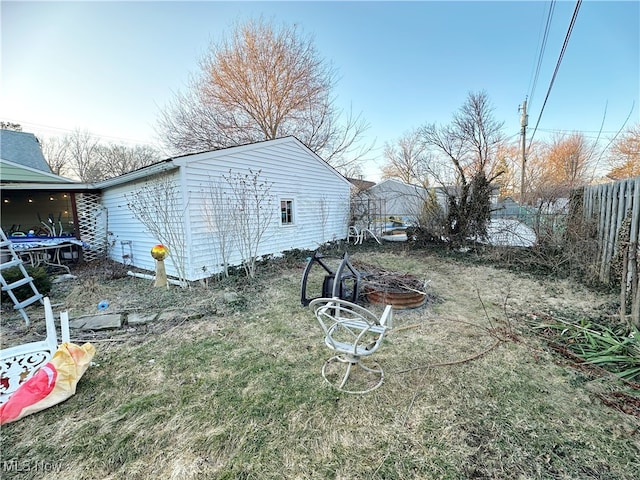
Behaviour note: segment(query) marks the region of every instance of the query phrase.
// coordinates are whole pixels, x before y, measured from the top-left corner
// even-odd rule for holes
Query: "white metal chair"
[[[368,228],[359,228],[353,225],[348,227],[348,232],[347,243],[350,243],[351,240],[354,240],[354,245],[362,244],[365,239],[369,235],[376,240],[378,244],[382,244],[378,238],[375,233]]]
[[[58,339],[54,316],[49,297],[44,297],[46,331],[47,337],[43,340],[20,345],[0,350],[0,404],[6,402],[19,386],[33,376],[39,368],[49,362],[58,348]],[[68,312],[60,313],[61,334],[62,342],[70,342]]]
[[[380,318],[366,308],[339,298],[319,298],[314,300],[309,304],[321,326],[325,336],[325,343],[328,348],[334,351],[335,355],[326,361],[322,368],[322,375],[326,382],[341,391],[360,394],[369,392],[379,387],[384,382],[384,373],[379,364],[375,362],[363,363],[363,359],[372,355],[379,349],[386,334],[392,328],[393,318],[393,312],[391,304],[386,306]]]

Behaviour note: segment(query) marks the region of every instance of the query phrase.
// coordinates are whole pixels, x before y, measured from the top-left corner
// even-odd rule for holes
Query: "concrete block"
[[[121,314],[105,314],[101,315],[91,315],[70,319],[69,324],[70,328],[84,330],[95,330],[114,329],[121,328],[122,324],[122,318]]]
[[[128,325],[132,326],[136,325],[140,325],[152,322],[158,318],[158,313],[138,312],[130,312],[127,317],[127,321]]]

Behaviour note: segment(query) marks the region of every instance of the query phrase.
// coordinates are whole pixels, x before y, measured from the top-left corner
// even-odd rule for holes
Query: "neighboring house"
[[[373,208],[369,208],[369,223],[391,223],[399,221],[405,224],[416,224],[425,201],[429,196],[430,191],[421,186],[408,184],[396,179],[387,179],[360,192],[359,197],[362,205],[373,206]],[[440,189],[435,189],[436,197],[440,205],[444,208],[446,207],[446,198]]]
[[[9,130],[0,130],[0,223],[6,234],[20,233],[25,234],[32,229],[36,234],[49,235],[55,230],[56,236],[61,234],[80,238],[82,233],[80,227],[82,223],[78,215],[84,216],[83,201],[92,189],[91,186],[53,174],[43,155],[40,145],[34,134]]]
[[[39,171],[51,174],[51,170],[43,155],[40,144],[34,134],[11,130],[0,129],[0,155],[3,165],[5,160],[19,166],[28,168],[30,172]]]
[[[153,185],[160,185],[166,182],[176,187],[180,198],[174,199],[180,212],[180,222],[174,226],[184,235],[184,253],[182,258],[188,281],[198,280],[223,270],[221,243],[229,232],[220,232],[215,209],[219,202],[212,196],[212,191],[224,188],[224,177],[238,174],[243,175],[259,171],[260,179],[266,182],[271,198],[264,212],[272,217],[257,254],[261,256],[280,253],[293,249],[315,249],[326,242],[347,237],[350,189],[350,182],[293,136],[273,140],[173,158],[96,184],[101,192],[101,204],[106,209],[108,220],[109,257],[113,260],[147,270],[155,270],[155,262],[150,254],[151,247],[160,242],[134,216],[128,206]],[[226,264],[239,265],[243,260],[237,248],[232,248],[230,239],[226,237],[227,247]],[[176,276],[177,269],[169,258],[165,263],[168,274]]]
[[[356,194],[361,191],[365,190],[375,185],[375,182],[364,180],[360,178],[359,179],[353,178],[348,178],[349,182],[350,181],[354,188]]]

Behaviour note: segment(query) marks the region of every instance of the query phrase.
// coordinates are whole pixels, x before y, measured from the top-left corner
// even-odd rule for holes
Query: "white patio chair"
[[[24,344],[0,350],[0,404],[5,403],[18,388],[23,383],[33,376],[39,368],[45,365],[52,358],[58,347],[58,339],[54,316],[49,297],[44,297],[46,332],[47,336],[44,340]],[[70,342],[69,334],[68,313],[65,311],[60,314],[61,334],[62,342]]]
[[[345,300],[334,298],[319,298],[314,300],[309,304],[321,326],[324,333],[326,346],[336,354],[326,361],[322,368],[322,375],[326,382],[341,391],[360,394],[369,392],[379,387],[384,382],[384,371],[377,362],[369,362],[367,366],[362,360],[372,355],[379,349],[386,334],[392,327],[393,313],[391,304],[386,306],[380,319],[372,312],[363,307]]]
[[[358,228],[357,227],[352,225],[348,227],[348,232],[347,243],[349,243],[353,240],[355,245],[362,243],[362,235]]]
[[[347,244],[352,240],[354,241],[354,245],[362,244],[365,239],[370,236],[376,240],[378,244],[381,244],[380,240],[373,231],[369,228],[359,228],[353,225],[348,227],[348,231]]]

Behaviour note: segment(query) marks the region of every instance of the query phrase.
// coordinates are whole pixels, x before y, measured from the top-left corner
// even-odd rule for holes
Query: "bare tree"
[[[99,140],[93,136],[86,130],[77,129],[65,136],[64,140],[67,151],[67,155],[69,170],[79,179],[84,182],[92,182],[102,180],[104,177],[102,167],[97,160],[97,152]]]
[[[248,277],[255,278],[256,263],[260,247],[274,218],[274,197],[271,192],[271,183],[262,179],[260,170],[256,171],[249,169],[247,173],[234,172],[230,170],[228,175],[223,175],[223,179],[227,182],[229,203],[234,212],[232,216],[232,227],[235,232],[234,239],[242,260],[242,265]]]
[[[396,178],[408,184],[417,184],[426,187],[429,185],[429,172],[428,167],[429,159],[426,154],[426,145],[420,140],[420,134],[418,130],[413,130],[402,135],[394,144],[390,143],[385,143],[384,156],[387,162],[383,168],[383,178]]]
[[[611,169],[607,176],[612,179],[617,180],[627,178],[632,178],[636,176],[640,176],[640,122],[638,124],[631,126],[618,138],[613,142],[609,150],[609,161]]]
[[[359,115],[343,115],[331,94],[336,82],[336,73],[318,54],[310,38],[301,36],[295,26],[277,29],[271,24],[262,20],[252,20],[237,25],[229,38],[212,47],[201,62],[201,74],[192,79],[186,93],[178,93],[172,103],[161,113],[158,129],[170,148],[179,154],[216,149],[293,135],[335,167],[342,170],[355,162],[370,150],[359,146],[360,139],[368,127]]]
[[[107,145],[99,145],[96,152],[98,160],[103,166],[104,179],[124,174],[137,169],[153,164],[161,159],[160,152],[149,146],[141,145],[130,147],[122,145],[112,144]]]
[[[467,100],[453,118],[450,124],[442,126],[431,124],[421,128],[420,133],[427,152],[444,161],[440,170],[430,167],[430,171],[443,187],[448,200],[447,225],[447,233],[452,245],[464,244],[469,237],[484,236],[486,232],[486,224],[489,219],[489,199],[493,182],[503,173],[498,162],[497,149],[503,142],[502,127],[504,123],[496,121],[486,92],[469,93]]]
[[[572,189],[590,182],[593,174],[592,166],[593,152],[593,146],[588,143],[582,134],[576,133],[573,134],[553,137],[550,142],[539,142],[530,149],[527,170],[527,203],[538,206],[545,203],[552,203],[561,198],[568,199]]]
[[[149,180],[133,193],[125,196],[128,208],[139,222],[160,242],[168,248],[170,258],[174,266],[179,281],[182,286],[187,286],[186,265],[185,224],[184,215],[188,205],[182,205],[182,197],[179,186],[170,174],[162,174]]]
[[[500,197],[504,198],[510,196],[514,198],[519,190],[520,182],[521,155],[520,147],[514,143],[511,143],[505,140],[502,144],[498,145],[496,152],[496,159],[497,171],[504,172],[495,180],[499,189]]]
[[[151,164],[160,160],[161,156],[160,152],[150,146],[144,145],[129,146],[113,144],[103,144],[96,136],[85,130],[76,130],[71,133],[60,137],[51,137],[44,139],[41,143],[44,156],[54,174],[74,177],[86,182],[94,182],[120,175]]]
[[[589,172],[590,160],[592,149],[583,135],[579,133],[575,133],[567,136],[558,136],[554,137],[547,153],[547,170],[556,184],[567,187],[569,190],[589,182],[591,179]]]
[[[64,176],[68,174],[69,166],[69,161],[67,148],[67,144],[62,137],[51,137],[41,141],[41,145],[44,157],[53,173],[57,175]]]

